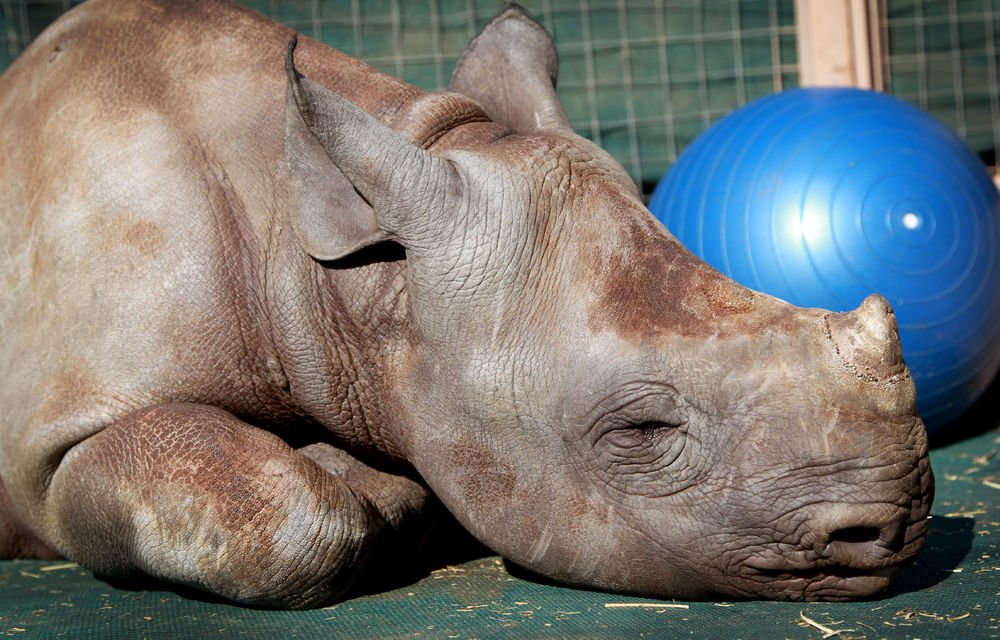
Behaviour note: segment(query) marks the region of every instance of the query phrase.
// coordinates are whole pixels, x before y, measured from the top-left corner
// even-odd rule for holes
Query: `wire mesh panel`
[[[0,0],[0,70],[5,69],[18,56],[25,46],[49,24],[74,5],[79,4],[83,0]]]
[[[615,155],[648,193],[682,150],[710,123],[751,99],[797,84],[793,0],[521,0],[554,35],[560,55],[559,94],[576,129]],[[427,90],[445,89],[456,59],[472,37],[505,4],[498,0],[243,0],[248,6]],[[10,63],[30,39],[77,0],[2,0],[3,67]]]
[[[793,0],[524,0],[524,4],[552,31],[561,54],[560,95],[576,128],[615,154],[647,192],[693,138],[723,114],[757,97],[797,84]],[[990,164],[995,165],[1000,142],[1000,0],[879,0],[884,44],[883,69],[887,90],[928,110],[953,127]],[[247,5],[429,91],[445,88],[454,62],[469,40],[503,5],[500,0],[243,0]],[[80,0],[0,0],[0,69],[5,68],[44,27]]]
[[[560,54],[559,94],[576,129],[614,154],[648,193],[677,156],[710,123],[751,99],[797,84],[793,0],[714,0],[702,3],[661,0],[542,0],[524,3],[553,34]],[[249,5],[289,25],[426,90],[445,89],[456,58],[479,29],[504,5],[496,0],[357,0],[294,2],[287,0],[244,0]]]
[[[988,164],[996,165],[997,151],[1000,147],[1000,7],[1000,0],[881,0],[882,22],[886,45],[883,62],[887,90],[930,111],[957,131]]]
[[[797,83],[793,1],[777,0],[766,2],[621,2],[591,0],[587,2],[548,3],[554,5],[540,16],[553,32],[561,57],[560,95],[577,130],[613,153],[647,192],[693,138],[714,121],[748,101]]]

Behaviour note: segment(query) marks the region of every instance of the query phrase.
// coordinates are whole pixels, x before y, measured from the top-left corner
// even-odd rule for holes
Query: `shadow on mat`
[[[185,600],[211,604],[222,605],[241,606],[214,594],[189,587],[164,581],[148,576],[140,576],[125,579],[111,578],[96,573],[94,577],[98,580],[117,590],[132,592],[138,594],[136,597],[141,597],[141,592],[154,591],[172,593]]]
[[[974,519],[967,517],[947,517],[934,515],[930,520],[927,540],[922,551],[913,563],[903,568],[888,590],[881,598],[889,598],[906,593],[910,593],[926,589],[937,585],[959,568],[971,549],[974,536]]]

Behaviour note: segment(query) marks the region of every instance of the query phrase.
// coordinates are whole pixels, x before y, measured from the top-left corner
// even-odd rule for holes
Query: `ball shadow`
[[[879,599],[885,599],[934,587],[954,572],[958,568],[971,550],[974,537],[974,519],[967,517],[954,517],[934,516],[930,519],[927,538],[924,548],[914,561],[902,569],[887,591],[880,595]]]
[[[997,375],[983,394],[964,414],[952,423],[931,434],[929,440],[932,448],[939,448],[953,444],[959,441],[979,435],[1000,426],[1000,375]]]

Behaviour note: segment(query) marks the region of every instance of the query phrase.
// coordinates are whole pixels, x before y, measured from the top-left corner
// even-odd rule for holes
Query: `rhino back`
[[[281,421],[297,415],[275,348],[270,309],[277,305],[287,312],[302,300],[269,300],[267,281],[274,253],[289,250],[281,232],[286,190],[283,148],[284,77],[281,56],[292,31],[229,2],[126,2],[98,0],[79,6],[41,35],[0,79],[0,142],[8,152],[0,158],[0,235],[4,300],[0,338],[0,435],[0,468],[16,499],[19,487],[43,484],[44,478],[14,478],[24,466],[49,468],[64,450],[134,408],[175,400],[215,404],[241,415]],[[301,61],[312,75],[384,119],[418,90],[316,42],[304,42]],[[312,268],[285,256],[286,280]]]

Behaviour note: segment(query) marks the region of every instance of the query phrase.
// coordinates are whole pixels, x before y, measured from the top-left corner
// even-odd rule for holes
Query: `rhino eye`
[[[672,495],[685,489],[695,475],[689,464],[690,454],[685,453],[692,445],[697,450],[697,438],[692,438],[688,431],[703,420],[696,409],[689,405],[675,388],[666,384],[648,381],[636,381],[620,387],[595,405],[587,415],[585,436],[576,442],[584,447],[582,453],[590,463],[590,470],[600,478],[603,485],[621,494],[650,497]]]
[[[670,421],[660,420],[645,420],[637,422],[612,424],[619,421],[612,419],[611,423],[599,440],[595,449],[599,463],[598,472],[607,484],[625,494],[655,496],[671,494],[677,491],[677,480],[683,473],[682,457],[688,442],[686,422],[676,419]]]
[[[603,402],[596,414],[592,429],[594,448],[612,465],[619,463],[631,465],[636,472],[641,467],[661,468],[674,460],[682,447],[687,419],[684,404],[676,390],[667,385],[652,383],[634,383],[623,388]]]
[[[605,436],[606,440],[616,446],[623,448],[631,448],[653,446],[661,439],[675,435],[680,425],[663,421],[647,421],[635,425],[611,429]]]

